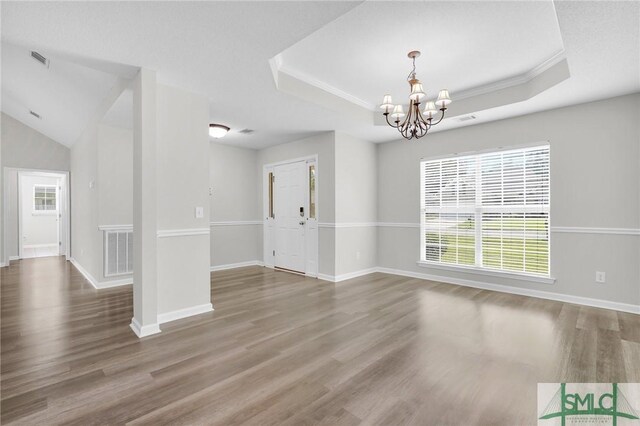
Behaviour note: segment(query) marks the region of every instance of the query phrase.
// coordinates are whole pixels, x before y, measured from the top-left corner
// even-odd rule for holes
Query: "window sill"
[[[463,273],[468,273],[516,280],[547,284],[555,284],[556,279],[552,277],[539,276],[494,270],[484,268],[469,266],[451,265],[447,265],[439,263],[424,261],[418,261],[417,264],[421,267],[444,270]]]

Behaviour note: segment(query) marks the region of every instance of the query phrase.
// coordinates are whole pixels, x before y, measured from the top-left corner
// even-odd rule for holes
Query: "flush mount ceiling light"
[[[214,138],[221,138],[225,136],[230,129],[229,127],[224,125],[218,124],[210,124],[209,127],[209,135]]]
[[[409,98],[409,106],[407,115],[404,112],[402,103],[394,106],[391,95],[385,95],[380,106],[387,122],[392,127],[397,128],[405,139],[410,140],[414,138],[418,139],[426,135],[431,127],[440,123],[444,117],[447,106],[451,101],[448,90],[444,89],[440,91],[436,101],[427,101],[422,112],[419,107],[422,99],[427,98],[422,83],[416,77],[415,59],[422,54],[418,51],[412,51],[408,53],[408,57],[412,59],[413,68],[408,77],[407,80],[411,88],[411,92]],[[440,110],[440,117],[436,122],[434,120]],[[389,120],[389,114],[393,121],[393,125]],[[403,121],[400,120],[405,117]]]

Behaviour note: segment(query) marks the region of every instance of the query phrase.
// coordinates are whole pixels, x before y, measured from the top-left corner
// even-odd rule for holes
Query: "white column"
[[[131,327],[140,338],[160,332],[158,324],[157,253],[157,200],[156,147],[157,136],[156,73],[142,68],[133,82],[134,97],[133,102],[134,128],[133,133],[133,212],[134,246],[133,302],[134,310]]]

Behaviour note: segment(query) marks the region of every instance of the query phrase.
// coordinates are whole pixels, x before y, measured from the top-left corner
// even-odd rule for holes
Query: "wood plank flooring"
[[[297,425],[318,424],[515,425],[536,424],[536,391],[538,382],[640,382],[640,316],[384,274],[374,274],[335,284],[254,266],[211,274],[213,312],[163,325],[161,334],[140,340],[128,329],[132,313],[132,294],[130,286],[96,291],[70,263],[54,257],[18,261],[1,270],[1,424],[53,425],[130,424]]]

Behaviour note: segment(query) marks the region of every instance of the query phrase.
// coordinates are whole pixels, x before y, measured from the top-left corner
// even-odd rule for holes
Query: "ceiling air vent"
[[[476,119],[476,116],[474,115],[467,115],[469,116],[464,116],[459,118],[458,120],[459,122],[463,122]]]
[[[31,57],[33,58],[42,64],[47,67],[49,66],[49,59],[48,59],[39,53],[35,51],[31,51]]]
[[[241,130],[240,129],[239,133],[244,134],[251,134],[255,131],[251,129],[246,129],[248,128]]]
[[[28,112],[33,116],[39,119],[41,119],[41,116],[37,113],[31,110]]]

